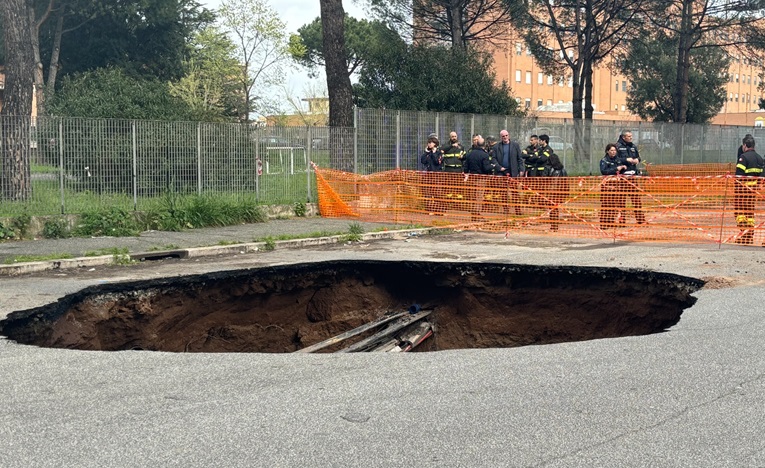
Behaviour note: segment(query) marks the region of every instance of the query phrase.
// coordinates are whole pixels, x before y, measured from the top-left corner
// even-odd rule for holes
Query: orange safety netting
[[[496,176],[471,175],[466,179],[464,174],[397,170],[366,175],[316,168],[320,213],[326,217],[351,217],[365,221],[494,231],[538,234],[557,233],[576,237],[655,241],[762,244],[765,236],[765,215],[762,211],[765,194],[765,180],[724,174],[700,176],[613,176],[512,178]]]

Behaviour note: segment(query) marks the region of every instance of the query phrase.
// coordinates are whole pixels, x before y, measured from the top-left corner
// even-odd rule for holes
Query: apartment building
[[[497,82],[506,81],[519,101],[520,106],[537,115],[548,117],[571,117],[572,79],[559,79],[544,73],[532,56],[530,51],[522,41],[509,42],[507,47],[493,51],[493,55]],[[757,111],[759,99],[765,95],[757,89],[761,81],[759,74],[762,70],[762,61],[750,59],[734,53],[731,60],[727,90],[728,97],[714,123],[734,125],[755,125],[755,120],[759,117],[761,125],[763,113]],[[629,112],[626,107],[626,101],[630,87],[629,78],[611,71],[605,62],[595,69],[593,75],[593,93],[594,119],[621,120],[640,120],[638,116]]]

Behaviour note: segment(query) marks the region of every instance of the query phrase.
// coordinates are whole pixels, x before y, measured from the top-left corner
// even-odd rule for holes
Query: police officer
[[[637,224],[644,224],[646,221],[645,214],[642,209],[642,202],[637,185],[638,180],[633,176],[639,176],[640,172],[638,165],[641,160],[637,146],[633,142],[633,136],[631,131],[623,131],[616,145],[617,149],[617,159],[620,165],[625,165],[626,169],[620,173],[628,177],[625,182],[625,192],[627,196],[631,201]]]
[[[756,192],[758,184],[758,179],[748,179],[736,180],[734,201],[736,222],[740,230],[739,236],[735,239],[736,243],[749,245],[753,244],[755,221],[754,214],[756,199]],[[742,177],[762,177],[765,164],[762,157],[755,151],[755,140],[750,134],[742,139],[742,153],[737,162],[735,174],[737,178]]]

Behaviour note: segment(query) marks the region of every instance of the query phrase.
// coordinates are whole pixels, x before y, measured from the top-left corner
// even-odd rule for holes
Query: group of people
[[[638,187],[638,179],[631,176],[640,176],[639,165],[641,161],[637,145],[633,141],[633,134],[629,131],[623,131],[616,144],[610,143],[605,146],[605,154],[600,162],[600,171],[602,175],[609,176],[622,175],[626,177],[617,177],[605,179],[601,187],[601,200],[600,223],[602,229],[610,229],[626,223],[626,200],[630,199],[634,212],[635,219],[638,224],[645,224],[646,220]]]
[[[490,136],[485,138],[479,134],[473,135],[472,146],[467,150],[461,145],[456,132],[450,132],[448,144],[441,146],[436,134],[429,135],[426,149],[421,156],[420,161],[427,172],[463,173],[466,181],[470,174],[496,175],[515,178],[522,177],[565,177],[567,174],[562,162],[549,145],[549,135],[531,135],[528,146],[522,149],[516,141],[511,141],[508,130],[501,130],[499,141]],[[622,131],[617,142],[606,145],[604,155],[599,164],[601,175],[618,177],[605,177],[601,186],[600,225],[602,229],[615,228],[626,223],[628,199],[632,206],[631,210],[637,224],[646,224],[646,218],[641,199],[639,182],[641,157],[631,131]],[[748,178],[765,176],[765,161],[755,150],[755,140],[751,134],[746,134],[738,151],[735,175],[749,177],[735,184],[734,200],[736,223],[740,231],[734,242],[742,244],[753,244],[755,221],[754,215],[758,180]],[[567,189],[551,183],[545,198],[550,207],[551,230],[558,230],[558,207]],[[520,215],[520,199],[516,190],[509,190],[508,206],[514,206],[516,215]],[[450,193],[445,197],[464,198],[462,193],[454,194]],[[479,207],[473,210],[473,218],[477,220]],[[475,194],[466,194],[472,200]]]
[[[491,175],[513,178],[526,177],[566,177],[567,173],[560,158],[549,145],[549,135],[531,135],[528,146],[522,150],[516,141],[512,141],[508,130],[501,130],[499,142],[492,136],[473,135],[471,146],[467,151],[460,142],[456,132],[450,132],[448,144],[440,147],[438,137],[434,134],[429,135],[426,147],[419,160],[427,172],[463,173],[466,182],[470,174]],[[452,188],[443,195],[447,199],[464,199],[471,204],[472,221],[480,221],[481,201],[477,200],[479,194],[468,186],[463,188]],[[567,183],[564,179],[557,179],[559,183],[549,184],[550,193],[544,198],[551,207],[550,217],[552,230],[558,230],[558,205],[562,202],[564,190],[559,185]],[[521,202],[518,188],[508,183],[507,198],[502,204],[507,214],[512,206],[517,217],[521,215]],[[433,196],[427,196],[426,201],[430,214],[441,214]]]
[[[472,135],[472,146],[467,151],[460,142],[456,132],[450,132],[448,145],[440,146],[438,137],[434,134],[429,135],[427,145],[420,158],[421,165],[429,172],[458,172],[468,174],[496,175],[513,177],[566,176],[565,168],[560,158],[549,145],[549,135],[531,135],[528,147],[522,150],[518,142],[511,140],[508,130],[501,130],[499,142],[492,136]]]

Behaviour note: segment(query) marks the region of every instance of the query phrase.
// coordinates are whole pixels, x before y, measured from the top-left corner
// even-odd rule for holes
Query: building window
[[[751,84],[751,75],[747,75],[747,84]]]
[[[526,71],[525,78],[526,76],[526,81],[525,79],[526,84],[531,84],[531,71]]]
[[[738,102],[739,100],[739,96],[737,92],[735,95],[735,102]]]
[[[573,77],[569,77],[568,80],[568,86],[570,89],[573,85]]]
[[[541,107],[543,105],[543,101],[542,99],[538,99],[537,102],[537,108]]]
[[[532,55],[531,52],[530,48],[527,47],[526,50],[526,54],[527,56],[531,56]]]
[[[553,76],[551,75],[547,75],[547,84],[549,85],[553,85]]]
[[[564,78],[562,77],[560,77],[558,83],[559,86],[562,87],[564,86]]]
[[[544,74],[540,72],[539,74],[538,72],[538,84],[542,85],[544,82]]]
[[[552,100],[550,99],[548,99],[546,104],[548,105],[546,106],[551,106],[552,104]]]
[[[519,83],[521,82],[521,70],[516,70],[515,73],[515,81]]]
[[[521,43],[517,43],[516,42],[515,47],[516,56],[518,56],[522,55],[522,47]]]
[[[625,92],[627,91],[627,83],[626,81],[622,81],[622,91]]]
[[[738,83],[739,81],[739,74],[735,74],[735,82]]]
[[[530,98],[526,98],[525,101],[525,109],[530,109],[531,105],[531,100]]]
[[[615,91],[619,91],[619,80],[615,80]]]
[[[621,107],[621,111],[625,111],[625,107],[623,104]]]
[[[521,98],[517,97],[515,98],[517,103],[520,105],[521,101]]]

